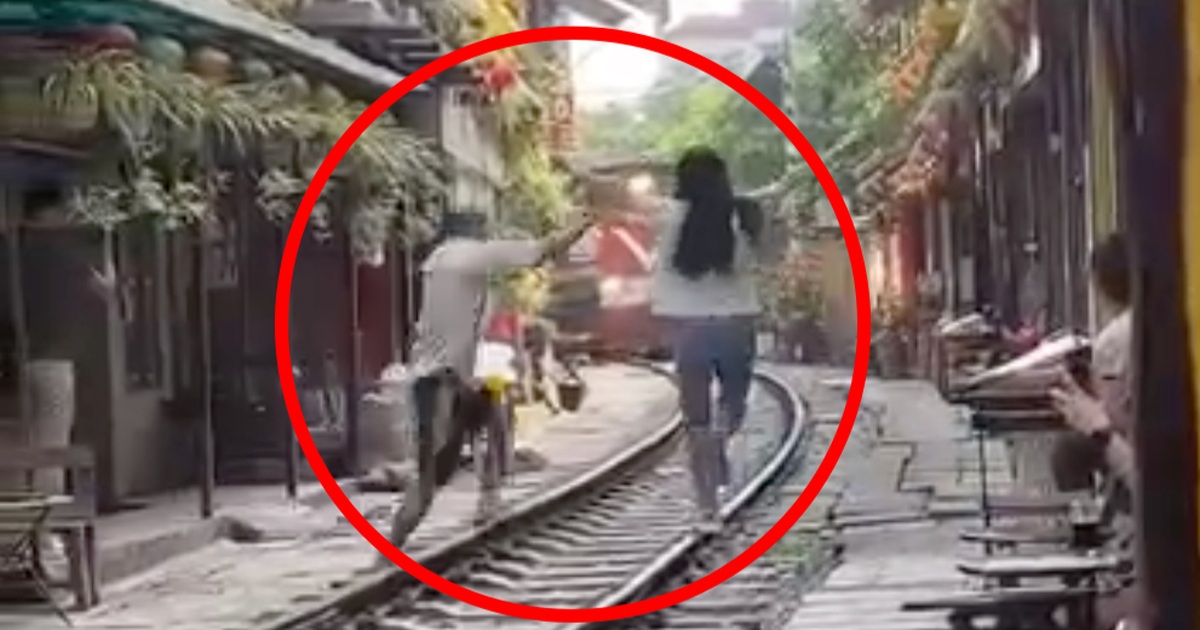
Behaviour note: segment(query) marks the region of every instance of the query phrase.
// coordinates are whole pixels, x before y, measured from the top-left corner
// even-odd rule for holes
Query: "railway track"
[[[760,495],[788,466],[800,445],[804,428],[802,407],[784,383],[764,372],[757,377],[741,446],[732,445],[735,490],[721,510],[727,532],[711,537],[695,533],[690,481],[679,419],[608,464],[528,508],[519,509],[486,531],[474,532],[417,559],[427,567],[468,588],[496,597],[531,605],[567,608],[606,606],[632,601],[705,567],[706,550],[716,550],[737,537],[735,524]],[[432,630],[446,628],[529,628],[545,624],[508,618],[449,599],[398,570],[270,626],[270,630]],[[713,616],[701,611],[670,617],[686,623],[677,627],[744,627],[712,623]],[[662,616],[602,625],[566,626],[572,628],[661,627]],[[766,583],[774,580],[770,570],[751,567],[736,580]],[[743,598],[735,611],[719,610],[747,620],[753,612]]]

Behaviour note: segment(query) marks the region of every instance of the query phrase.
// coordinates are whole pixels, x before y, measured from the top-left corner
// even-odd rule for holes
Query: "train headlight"
[[[630,194],[635,195],[648,195],[653,192],[655,185],[653,177],[647,174],[640,174],[630,178],[627,183],[627,189]]]

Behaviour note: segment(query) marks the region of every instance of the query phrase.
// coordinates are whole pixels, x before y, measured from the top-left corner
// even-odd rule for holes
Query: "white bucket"
[[[369,470],[384,465],[402,462],[411,456],[412,424],[409,420],[411,378],[402,366],[392,365],[384,372],[374,392],[364,396],[359,434],[359,455],[362,468]]]
[[[57,448],[66,447],[71,444],[71,434],[75,417],[75,383],[73,362],[66,360],[45,360],[32,360],[27,367],[30,391],[32,425],[31,442],[38,447]],[[65,491],[64,470],[41,470],[34,475],[34,486],[38,491],[57,494]]]

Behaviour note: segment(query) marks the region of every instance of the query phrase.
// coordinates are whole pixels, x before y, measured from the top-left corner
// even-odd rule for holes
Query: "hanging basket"
[[[66,146],[80,146],[89,142],[98,130],[100,114],[98,101],[79,95],[69,95],[64,102],[51,103],[42,92],[46,76],[41,71],[20,74],[12,73],[0,78],[0,137],[7,137]]]
[[[575,413],[579,411],[586,396],[586,385],[582,380],[572,375],[565,380],[557,383],[559,401],[563,409],[571,413]]]
[[[189,61],[190,70],[201,78],[214,84],[224,84],[230,80],[233,67],[232,57],[226,51],[210,46],[203,46],[194,51]]]
[[[184,45],[177,40],[167,37],[155,36],[144,39],[140,45],[141,55],[167,69],[174,71],[181,71],[186,67],[188,53]]]

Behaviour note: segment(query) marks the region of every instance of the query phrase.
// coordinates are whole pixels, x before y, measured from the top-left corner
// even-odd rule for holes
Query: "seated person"
[[[1100,294],[1118,313],[1097,336],[1093,346],[1090,378],[1083,384],[1064,370],[1060,373],[1058,385],[1050,391],[1053,403],[1073,431],[1058,442],[1054,458],[1055,477],[1061,490],[1089,488],[1096,473],[1106,477],[1106,494],[1113,519],[1115,551],[1120,555],[1132,554],[1131,492],[1134,488],[1135,462],[1132,444],[1133,400],[1131,362],[1131,274],[1125,240],[1117,233],[1098,245],[1092,256],[1092,277]],[[1143,600],[1135,583],[1100,604],[1098,614],[1101,630],[1110,630],[1123,622],[1128,629]]]

